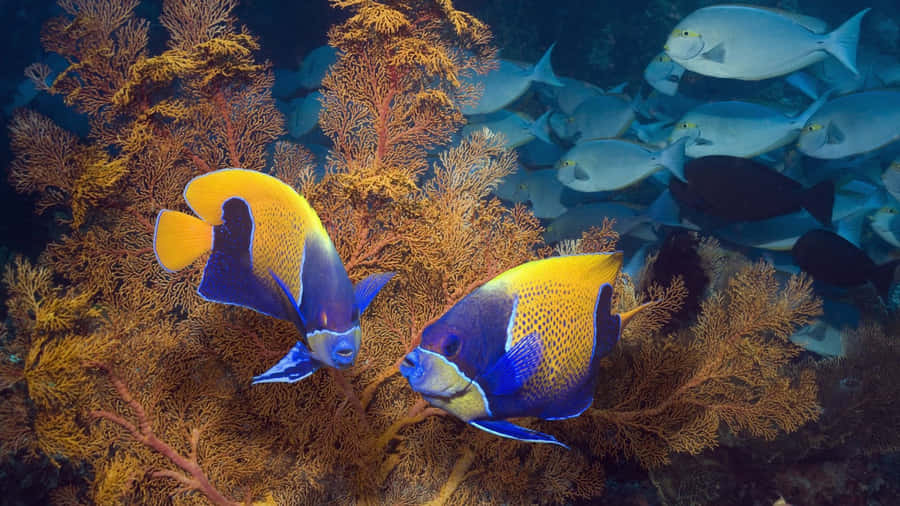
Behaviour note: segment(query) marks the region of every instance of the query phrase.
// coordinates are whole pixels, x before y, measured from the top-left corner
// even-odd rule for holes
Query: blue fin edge
[[[293,322],[296,324],[299,323],[300,329],[305,332],[306,324],[302,314],[299,309],[299,305],[294,298],[286,284],[269,268],[269,272],[272,277],[281,290],[286,299],[286,303],[290,305],[292,310],[289,315],[293,316],[296,315],[297,321]]]
[[[520,389],[537,370],[541,362],[542,352],[539,333],[533,332],[518,341],[480,376],[480,382],[491,395],[508,395]]]
[[[251,384],[283,382],[286,383],[291,383],[299,381],[307,377],[320,368],[320,364],[311,357],[309,350],[305,344],[301,342],[297,342],[287,354],[277,363],[267,371],[259,375],[253,377]]]
[[[469,424],[480,429],[498,436],[525,442],[538,443],[545,443],[554,444],[569,449],[571,448],[552,436],[516,425],[506,421],[478,420],[471,420]]]

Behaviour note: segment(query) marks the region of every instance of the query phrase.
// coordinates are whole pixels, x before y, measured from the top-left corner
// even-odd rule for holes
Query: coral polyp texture
[[[603,495],[605,459],[627,457],[646,467],[665,465],[674,452],[696,453],[716,445],[722,427],[740,435],[770,439],[818,416],[814,369],[786,367],[799,350],[786,337],[821,310],[805,277],[778,284],[771,266],[738,261],[728,268],[735,274],[706,295],[695,321],[666,336],[660,331],[687,295],[680,279],[638,293],[625,275],[616,283],[616,313],[656,300],[630,324],[616,350],[603,361],[594,405],[578,419],[522,424],[552,432],[574,449],[520,443],[483,433],[426,404],[398,374],[397,362],[418,344],[421,330],[474,288],[521,263],[559,253],[542,243],[540,223],[526,207],[505,207],[489,192],[517,163],[499,137],[479,132],[451,145],[451,136],[465,123],[459,107],[479,96],[461,77],[490,70],[497,62],[488,27],[447,0],[395,1],[331,0],[349,16],[327,34],[341,55],[323,82],[322,129],[333,143],[324,175],[315,173],[313,156],[300,146],[281,140],[283,121],[271,97],[272,71],[258,56],[259,41],[236,22],[231,0],[175,0],[163,2],[161,23],[169,37],[166,50],[153,56],[148,47],[149,22],[135,17],[136,1],[62,0],[63,15],[47,23],[41,40],[70,64],[47,90],[90,118],[91,134],[82,140],[35,111],[19,110],[10,124],[14,160],[9,179],[18,191],[37,195],[37,212],[53,209],[64,230],[34,263],[20,258],[5,269],[9,323],[2,336],[0,451],[5,459],[17,455],[85,465],[84,484],[58,490],[54,497],[103,504],[279,504],[558,503]],[[225,166],[267,171],[303,193],[320,217],[354,282],[379,271],[398,273],[362,318],[363,343],[356,365],[345,371],[323,370],[296,384],[249,385],[252,377],[267,369],[298,340],[294,326],[245,309],[206,302],[195,293],[205,259],[172,274],[159,267],[152,249],[153,222],[160,208],[187,211],[180,192],[191,178]],[[617,239],[609,223],[564,246],[567,253],[613,250]]]

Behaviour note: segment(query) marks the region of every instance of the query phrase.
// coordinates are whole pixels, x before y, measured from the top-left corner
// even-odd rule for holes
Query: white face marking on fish
[[[668,40],[665,47],[666,53],[675,58],[686,60],[692,59],[700,55],[705,47],[705,44],[701,34],[695,31],[684,28],[673,31]]]

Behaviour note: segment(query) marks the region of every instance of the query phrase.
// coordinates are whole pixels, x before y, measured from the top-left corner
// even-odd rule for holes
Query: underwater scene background
[[[0,351],[0,504],[297,504],[900,505],[900,344],[900,276],[900,5],[894,1],[754,2],[758,8],[675,0],[639,2],[387,0],[244,0],[62,0],[58,2],[0,1],[4,55],[0,79],[3,116],[0,257],[3,267]],[[524,263],[568,255],[607,254],[625,253],[605,284],[613,290],[604,315],[616,322],[611,349],[590,352],[590,403],[573,416],[512,417],[515,424],[557,439],[568,447],[500,437],[412,387],[409,358],[444,317]],[[353,308],[362,338],[352,366],[322,368],[297,382],[252,384],[298,346],[310,346],[300,324],[200,296],[220,248],[170,273],[155,241],[160,210],[196,211],[184,187],[229,166],[264,172],[292,187],[309,203],[358,293]],[[566,294],[533,317],[558,330],[572,310]],[[518,350],[509,367],[544,360],[550,349]],[[602,289],[587,314],[600,343]],[[497,366],[467,381],[483,390]],[[562,267],[552,286],[575,284]],[[301,288],[299,310],[317,297]],[[560,368],[547,381],[566,382]],[[517,378],[495,389],[522,387]]]

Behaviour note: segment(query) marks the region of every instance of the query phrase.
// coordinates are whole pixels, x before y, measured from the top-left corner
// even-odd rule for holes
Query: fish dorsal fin
[[[827,144],[840,144],[845,140],[845,136],[842,130],[833,122],[829,122],[827,129]]]
[[[723,43],[721,43],[701,55],[705,59],[717,63],[724,63],[726,55],[726,51]]]
[[[792,12],[777,8],[750,4],[736,3],[731,4],[723,4],[710,7],[727,8],[742,8],[763,11],[782,17],[789,19],[810,31],[817,34],[824,34],[828,29],[828,24],[824,21],[820,19]]]
[[[540,335],[535,332],[527,335],[517,342],[481,375],[477,378],[484,389],[489,393],[495,395],[508,395],[520,389],[533,375],[537,370],[541,362],[542,354]]]

